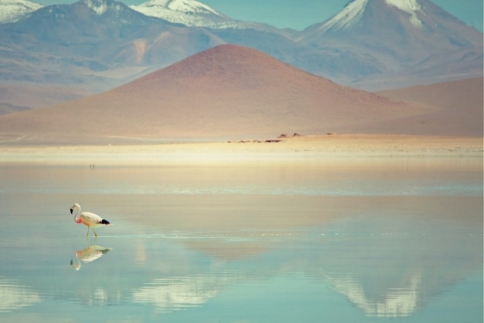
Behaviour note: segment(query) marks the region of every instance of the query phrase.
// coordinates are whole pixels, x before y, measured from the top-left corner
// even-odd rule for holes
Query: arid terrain
[[[5,144],[37,145],[54,144],[139,144],[200,141],[218,141],[269,138],[279,133],[299,133],[307,135],[317,135],[332,132],[341,133],[396,134],[436,136],[473,136],[482,137],[482,78],[384,92],[376,94],[339,85],[327,79],[315,76],[290,66],[254,49],[233,45],[221,45],[198,54],[112,90],[85,98],[46,108],[7,114],[0,117],[0,143]]]
[[[58,144],[121,143],[177,141],[236,139],[247,137],[264,138],[280,133],[291,133],[318,134],[330,132],[358,133],[365,129],[367,133],[381,133],[380,128],[386,123],[437,111],[435,107],[393,99],[343,86],[292,67],[254,49],[233,45],[222,45],[194,55],[182,61],[109,91],[78,100],[46,108],[4,115],[0,117],[0,138],[5,143],[42,144]]]
[[[261,140],[246,140],[226,142],[194,143],[171,143],[147,145],[102,145],[88,146],[84,145],[70,146],[0,146],[0,163],[7,164],[12,163],[68,165],[83,165],[93,167],[111,165],[182,165],[213,164],[261,163],[328,162],[354,161],[360,158],[376,162],[375,157],[392,158],[402,158],[423,157],[434,159],[453,157],[462,158],[477,158],[483,156],[483,139],[476,137],[453,137],[390,135],[348,135],[328,134],[319,136],[302,136]]]
[[[417,117],[410,117],[398,124],[395,122],[390,122],[386,127],[386,132],[392,132],[392,129],[403,129],[405,126],[407,132],[417,134],[437,134],[450,136],[459,135],[464,135],[482,137],[483,133],[483,77],[462,80],[394,90],[378,92],[378,94],[407,102],[424,104],[430,106],[437,107],[436,111],[421,115]]]
[[[59,160],[86,160],[94,156],[111,159],[121,156],[128,160],[166,161],[179,158],[186,161],[218,157],[222,160],[249,159],[316,159],[334,154],[409,155],[435,154],[439,155],[482,154],[483,114],[482,77],[464,80],[372,93],[346,87],[297,69],[253,49],[234,45],[221,45],[190,57],[169,67],[152,73],[115,89],[85,98],[50,107],[0,115],[0,141],[3,161],[22,157]],[[39,154],[29,154],[35,147]]]

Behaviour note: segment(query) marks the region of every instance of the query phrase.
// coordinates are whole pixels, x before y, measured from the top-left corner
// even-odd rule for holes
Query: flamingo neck
[[[78,216],[80,212],[80,210],[76,210],[74,214],[74,222],[78,223],[78,224],[82,222],[81,218],[79,217]]]

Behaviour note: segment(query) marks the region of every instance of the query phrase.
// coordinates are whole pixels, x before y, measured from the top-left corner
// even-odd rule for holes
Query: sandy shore
[[[392,135],[346,135],[332,134],[330,135],[289,137],[255,141],[251,140],[243,140],[227,142],[201,143],[184,143],[145,145],[45,146],[0,146],[0,164],[16,164],[23,163],[65,165],[129,165],[146,164],[151,165],[206,164],[249,162],[271,162],[322,161],[361,158],[400,158],[404,157],[415,158],[438,158],[442,157],[483,158],[483,138],[473,137],[447,137]]]

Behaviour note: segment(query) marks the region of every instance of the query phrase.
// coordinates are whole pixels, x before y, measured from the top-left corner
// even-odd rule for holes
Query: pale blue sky
[[[236,0],[198,0],[221,12],[234,19],[267,23],[280,28],[290,27],[294,29],[301,30],[315,23],[324,21],[342,9],[350,0]],[[440,6],[469,25],[483,31],[483,0],[430,0]],[[72,3],[77,0],[31,0],[46,5],[51,4]],[[148,0],[120,0],[127,4],[140,4]]]

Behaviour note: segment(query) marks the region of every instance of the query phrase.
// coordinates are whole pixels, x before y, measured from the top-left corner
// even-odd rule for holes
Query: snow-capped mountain
[[[429,0],[352,0],[338,13],[326,21],[311,26],[302,32],[298,41],[301,46],[312,46],[319,54],[302,55],[297,59],[304,68],[346,84],[365,78],[368,84],[368,76],[385,74],[400,78],[424,72],[429,76],[441,74],[445,70],[448,75],[461,73],[465,69],[477,76],[482,74],[482,33],[470,27]],[[320,72],[313,70],[319,66]],[[313,61],[319,56],[318,62]],[[329,61],[326,65],[323,60]],[[340,79],[343,74],[345,79]]]
[[[130,6],[131,8],[148,16],[160,18],[173,23],[179,23],[188,26],[195,26],[215,28],[224,28],[237,26],[237,23],[230,18],[204,4],[194,0],[150,0],[150,1],[137,5]]]
[[[40,4],[24,0],[0,0],[0,24],[14,22],[20,20],[20,19],[42,7]]]
[[[353,0],[346,5],[344,9],[326,21],[308,27],[303,33],[303,39],[311,41],[316,38],[329,37],[339,38],[344,35],[347,40],[370,43],[384,43],[388,50],[389,45],[400,44],[402,48],[406,48],[412,42],[414,46],[418,43],[428,47],[434,47],[438,42],[438,48],[445,46],[472,46],[482,44],[482,33],[470,27],[430,1],[426,0]]]

